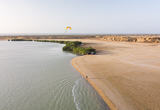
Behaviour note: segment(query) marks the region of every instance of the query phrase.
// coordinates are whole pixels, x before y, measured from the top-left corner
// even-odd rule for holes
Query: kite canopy
[[[65,30],[65,34],[67,32],[68,28],[70,28],[71,31],[72,28],[71,27],[66,27]]]

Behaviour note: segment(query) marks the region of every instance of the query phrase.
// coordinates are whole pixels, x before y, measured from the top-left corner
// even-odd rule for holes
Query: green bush
[[[90,47],[87,48],[79,47],[80,43],[81,44],[83,43],[79,41],[62,41],[48,40],[35,40],[33,41],[42,42],[52,42],[50,43],[54,42],[62,44],[67,44],[62,48],[64,52],[65,51],[70,51],[77,54],[83,54],[84,55],[94,53],[94,55],[96,50],[94,48]]]
[[[27,39],[11,39],[11,41],[31,41],[33,40]]]

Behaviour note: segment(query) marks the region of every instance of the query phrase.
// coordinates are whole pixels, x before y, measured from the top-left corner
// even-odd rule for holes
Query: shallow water
[[[0,110],[77,110],[104,110],[109,109],[108,107],[99,95],[95,90],[71,65],[71,61],[76,55],[62,51],[63,44],[38,42],[30,42],[22,41],[24,42],[11,41],[13,42],[5,41],[0,41]]]

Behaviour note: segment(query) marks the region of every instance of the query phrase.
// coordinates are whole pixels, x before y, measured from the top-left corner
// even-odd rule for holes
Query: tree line
[[[11,39],[11,41],[33,41],[30,39]],[[10,39],[7,40],[10,41]]]

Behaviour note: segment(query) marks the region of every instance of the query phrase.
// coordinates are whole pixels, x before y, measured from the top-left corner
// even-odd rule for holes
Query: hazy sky
[[[0,0],[0,33],[64,33],[64,31],[67,26],[71,26],[72,30],[67,33],[94,33],[101,34],[101,33],[110,34],[160,34],[160,0]]]

